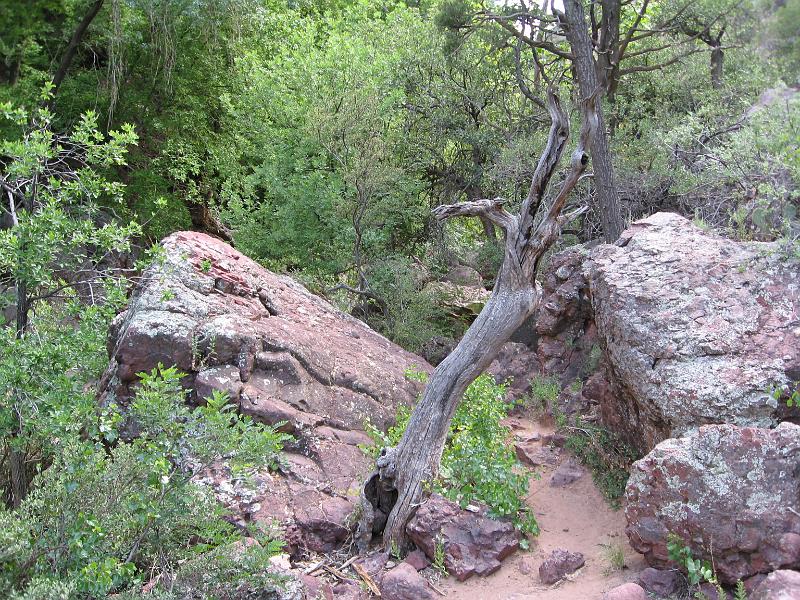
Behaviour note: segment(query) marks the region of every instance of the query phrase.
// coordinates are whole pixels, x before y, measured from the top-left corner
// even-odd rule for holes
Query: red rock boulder
[[[758,573],[767,573],[777,569],[800,569],[800,426],[783,423],[775,429],[743,428],[732,425],[710,425],[701,427],[696,434],[662,442],[644,458],[634,463],[625,493],[626,532],[633,548],[642,553],[650,565],[657,568],[673,566],[669,559],[667,547],[669,533],[677,535],[690,547],[694,556],[713,562],[720,580],[730,584]]]

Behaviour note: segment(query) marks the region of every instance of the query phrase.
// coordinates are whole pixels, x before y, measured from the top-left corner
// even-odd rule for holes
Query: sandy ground
[[[555,467],[540,467],[541,479],[533,481],[527,501],[533,509],[542,532],[532,543],[529,551],[520,551],[508,558],[498,572],[486,578],[474,577],[460,584],[451,577],[440,581],[438,587],[445,592],[447,598],[455,600],[600,600],[604,592],[620,584],[633,580],[646,566],[642,557],[631,549],[624,533],[624,513],[611,509],[593,483],[588,471],[577,481],[563,488],[549,486],[549,477]],[[553,586],[545,586],[539,581],[538,566],[550,552],[557,548],[581,552],[586,558],[586,565],[574,575]],[[524,419],[516,419],[520,436],[551,433],[548,428]],[[616,571],[610,568],[607,545],[615,545],[624,551],[626,568]],[[561,460],[568,458],[568,453],[563,450]]]

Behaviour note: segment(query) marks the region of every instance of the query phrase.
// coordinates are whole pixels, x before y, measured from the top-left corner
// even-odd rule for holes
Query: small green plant
[[[602,351],[600,347],[596,344],[592,346],[589,355],[585,368],[585,375],[591,374],[593,372],[598,368],[600,361],[602,357]]]
[[[392,539],[390,545],[390,556],[397,560],[401,560],[401,553],[399,547],[394,539]]]
[[[800,382],[793,383],[795,384],[790,385],[788,389],[776,386],[771,388],[769,391],[770,396],[776,401],[780,402],[782,398],[786,396],[786,405],[789,407],[800,407]]]
[[[615,572],[622,571],[625,567],[625,558],[623,546],[618,543],[602,544],[604,558],[607,564],[604,570],[604,574],[607,576]]]
[[[530,475],[519,462],[512,447],[506,443],[511,431],[500,423],[512,406],[505,400],[506,384],[497,385],[491,376],[483,374],[469,386],[453,418],[441,462],[439,480],[430,483],[430,488],[464,507],[473,502],[482,502],[489,507],[491,516],[511,518],[520,531],[534,535],[538,534],[539,528],[534,516],[525,504]],[[394,447],[400,441],[411,414],[409,407],[401,407],[398,411],[396,423],[384,433],[367,420],[365,430],[376,444],[372,446],[362,446],[362,450],[372,457],[377,457],[383,447]],[[413,371],[406,375],[423,381],[426,375]]]
[[[560,428],[567,433],[566,447],[592,472],[593,480],[613,508],[618,508],[628,479],[630,466],[638,457],[636,450],[608,430],[596,424],[584,422],[578,417],[573,425],[564,425]]]
[[[209,273],[212,266],[212,262],[209,258],[205,258],[200,261],[200,267],[202,272],[205,273]]]
[[[709,563],[705,563],[698,559],[694,558],[690,547],[686,545],[680,537],[674,534],[670,534],[668,538],[667,547],[669,558],[680,566],[686,573],[688,583],[690,587],[695,587],[702,583],[714,581],[714,573]]]
[[[558,398],[561,391],[561,387],[559,381],[552,376],[537,375],[530,380],[530,391],[527,403],[530,407],[535,415],[540,415],[549,412],[555,416],[555,412],[558,408]]]
[[[737,582],[736,587],[734,593],[734,600],[748,600],[748,596],[744,585],[741,580]]]
[[[432,563],[433,568],[443,577],[448,577],[448,572],[445,563],[445,548],[441,539],[438,536],[434,541],[434,555]]]
[[[672,533],[668,535],[667,546],[669,558],[676,563],[685,572],[690,591],[704,583],[710,583],[715,589],[718,600],[726,600],[729,596],[720,584],[713,567],[709,562],[694,558],[691,548],[678,536]],[[734,600],[747,600],[747,594],[743,583],[740,579],[735,586]],[[710,600],[704,593],[697,589],[694,594],[694,598],[698,600]]]

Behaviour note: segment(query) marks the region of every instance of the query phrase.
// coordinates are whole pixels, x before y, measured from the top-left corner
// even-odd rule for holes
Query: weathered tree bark
[[[209,191],[206,201],[196,201],[186,198],[184,202],[191,219],[193,229],[219,238],[232,245],[235,244],[231,233],[217,218],[213,213],[209,207],[212,195]]]
[[[545,191],[569,138],[569,120],[552,90],[548,94],[548,107],[552,122],[547,145],[535,171],[528,195],[517,216],[504,211],[502,199],[485,199],[438,207],[433,212],[439,221],[456,216],[482,216],[490,220],[504,232],[505,247],[503,264],[498,274],[492,294],[481,312],[454,350],[433,372],[423,395],[413,412],[402,439],[395,448],[384,448],[377,462],[377,470],[365,484],[362,496],[363,515],[358,529],[361,543],[383,530],[385,546],[396,544],[402,549],[407,547],[406,526],[421,501],[424,485],[436,478],[450,422],[466,388],[493,360],[500,348],[536,309],[540,296],[535,280],[539,260],[560,234],[562,224],[585,211],[583,207],[563,217],[561,213],[571,189],[575,186],[588,161],[584,146],[597,122],[596,96],[592,96],[584,106],[584,124],[580,142],[572,158],[572,168],[546,214],[537,225],[535,219],[544,198]]]
[[[724,53],[721,42],[722,32],[719,37],[713,40],[711,44],[710,67],[712,88],[719,89],[722,87],[723,73]]]
[[[589,140],[594,177],[593,181],[596,192],[604,238],[608,242],[615,242],[623,231],[623,221],[616,187],[615,176],[601,104],[597,101],[597,124]],[[598,77],[597,70],[592,52],[592,43],[588,33],[582,0],[564,0],[564,10],[562,22],[572,53],[573,63],[580,94],[584,100],[600,96],[605,90]]]

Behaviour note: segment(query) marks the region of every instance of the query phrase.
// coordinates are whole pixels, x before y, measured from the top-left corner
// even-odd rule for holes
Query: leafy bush
[[[400,257],[391,257],[380,262],[370,270],[369,278],[372,290],[380,297],[386,300],[386,315],[372,315],[367,319],[370,325],[376,328],[397,344],[409,350],[417,352],[421,349],[422,345],[436,335],[445,335],[451,332],[445,311],[439,305],[437,296],[428,290],[424,289],[425,277],[420,274],[420,267],[416,267],[411,261]]]
[[[482,502],[489,507],[491,516],[511,518],[519,529],[527,533],[538,534],[538,526],[533,515],[525,504],[530,476],[518,461],[512,447],[506,443],[511,431],[500,423],[512,406],[505,401],[506,384],[496,384],[490,375],[482,374],[469,386],[454,415],[442,457],[439,478],[433,485],[438,492],[465,507],[473,502]],[[395,446],[400,440],[407,425],[411,412],[407,407],[400,407],[396,423],[384,433],[367,421],[365,429],[375,442],[375,446],[363,448],[370,456],[377,456],[382,447]]]
[[[579,417],[573,425],[564,425],[562,429],[568,433],[565,446],[591,471],[594,482],[613,508],[621,506],[619,500],[623,496],[628,478],[630,465],[639,457],[637,452],[613,433],[598,425],[583,422]]]
[[[143,578],[173,572],[180,560],[194,556],[199,540],[211,547],[237,539],[236,531],[222,520],[222,511],[208,490],[192,483],[191,476],[224,455],[235,471],[244,473],[258,466],[276,466],[283,443],[290,437],[235,413],[224,394],[214,394],[204,406],[191,409],[185,403],[185,393],[180,384],[181,374],[175,368],[159,368],[141,375],[141,386],[129,409],[129,416],[135,423],[141,434],[129,443],[118,443],[118,426],[122,419],[118,408],[110,405],[102,415],[98,435],[86,438],[75,434],[53,442],[58,448],[51,465],[34,479],[33,488],[18,510],[0,512],[0,594],[32,594],[31,588],[46,590],[45,597],[94,598],[140,583]]]

